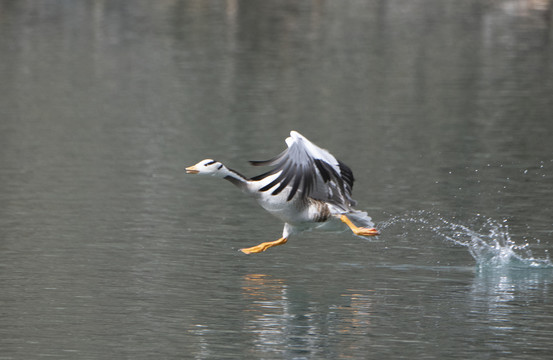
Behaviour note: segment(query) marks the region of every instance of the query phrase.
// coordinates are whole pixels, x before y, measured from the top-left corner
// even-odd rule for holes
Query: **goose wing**
[[[253,166],[273,166],[272,170],[252,178],[253,181],[261,180],[271,175],[278,174],[271,182],[261,188],[260,191],[267,191],[273,189],[271,195],[277,195],[287,187],[291,187],[286,201],[290,201],[296,194],[304,198],[309,197],[328,202],[346,209],[356,204],[351,197],[354,179],[351,169],[342,162],[338,160],[326,150],[315,145],[296,131],[292,131],[286,141],[288,148],[276,157],[265,161],[250,161]]]

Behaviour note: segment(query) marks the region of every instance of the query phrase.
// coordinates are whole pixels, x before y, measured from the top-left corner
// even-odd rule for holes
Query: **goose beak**
[[[186,173],[191,174],[198,174],[199,172],[200,171],[196,168],[195,164],[194,166],[186,167],[185,169]]]

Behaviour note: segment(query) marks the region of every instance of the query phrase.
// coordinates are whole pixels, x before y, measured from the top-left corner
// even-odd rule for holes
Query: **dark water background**
[[[547,359],[553,351],[553,272],[548,257],[553,235],[553,2],[544,0],[524,1],[399,1],[62,1],[0,0],[0,359],[122,359],[290,359],[395,358]],[[184,175],[183,168],[209,156],[251,176],[256,172],[245,161],[272,157],[284,148],[284,138],[294,128],[353,167],[357,181],[353,192],[360,208],[369,211],[383,235],[371,242],[343,233],[310,232],[257,256],[244,256],[237,249],[280,237],[282,225],[226,182]]]

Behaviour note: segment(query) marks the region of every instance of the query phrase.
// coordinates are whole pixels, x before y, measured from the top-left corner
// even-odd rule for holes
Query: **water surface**
[[[547,358],[553,349],[553,272],[548,254],[553,234],[553,101],[552,1],[265,1],[4,1],[0,6],[0,359],[56,358],[61,359],[135,358],[262,359],[418,358],[423,359]],[[184,168],[204,158],[214,158],[247,175],[257,174],[246,161],[270,158],[283,150],[285,138],[293,128],[349,164],[357,179],[353,192],[361,208],[370,213],[383,235],[367,240],[344,233],[308,232],[260,255],[244,256],[237,249],[280,237],[283,225],[226,182],[184,175]]]

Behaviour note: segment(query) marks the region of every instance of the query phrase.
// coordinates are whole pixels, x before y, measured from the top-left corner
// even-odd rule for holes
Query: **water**
[[[553,82],[551,1],[351,1],[347,2],[245,1],[0,1],[0,359],[196,358],[200,359],[489,358],[537,359],[551,356],[553,329],[551,241],[553,234],[553,121]],[[244,256],[238,249],[279,238],[283,225],[226,182],[186,175],[183,168],[209,156],[251,176],[257,173],[246,162],[278,155],[291,129],[297,130],[351,166],[356,177],[353,197],[368,211],[383,234],[376,239],[362,239],[346,233],[308,232],[260,255]]]
[[[506,219],[500,222],[490,218],[484,218],[479,214],[471,221],[469,226],[455,223],[454,221],[443,218],[438,214],[418,211],[412,214],[406,214],[392,218],[381,224],[380,229],[386,229],[397,224],[402,225],[402,230],[407,237],[410,231],[424,232],[434,236],[454,245],[466,247],[474,259],[479,270],[493,270],[516,269],[522,270],[543,269],[553,269],[553,264],[550,260],[547,249],[544,250],[546,257],[540,259],[533,256],[530,246],[540,244],[540,239],[533,239],[534,245],[527,240],[517,242],[511,238]]]

